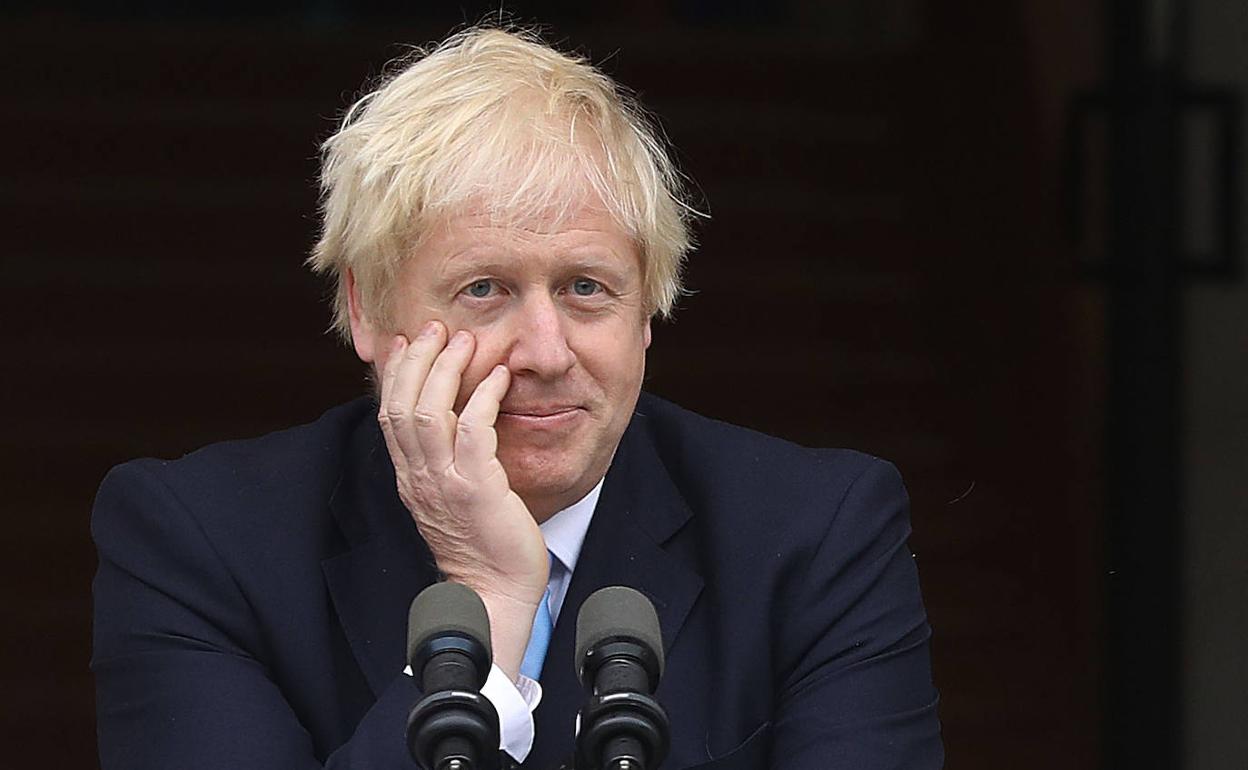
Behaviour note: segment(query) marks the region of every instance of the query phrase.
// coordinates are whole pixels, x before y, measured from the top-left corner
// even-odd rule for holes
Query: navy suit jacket
[[[92,522],[100,560],[95,583],[94,653],[101,762],[104,770],[264,768],[409,768],[403,724],[419,692],[403,670],[407,606],[437,576],[432,559],[395,491],[394,473],[369,399],[331,409],[315,423],[253,440],[214,445],[175,461],[139,460],[114,468],[100,488]],[[591,591],[606,585],[630,585],[652,598],[659,616],[668,665],[657,695],[671,717],[673,738],[665,768],[920,769],[940,767],[943,756],[929,665],[928,630],[911,552],[906,494],[895,468],[881,460],[845,450],[813,450],[705,418],[643,393],[610,468],[545,661],[534,748],[524,768],[552,768],[572,755],[574,715],[586,698],[572,666],[576,610]]]

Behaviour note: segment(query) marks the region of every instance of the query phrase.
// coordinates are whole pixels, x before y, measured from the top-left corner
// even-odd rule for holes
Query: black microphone
[[[657,687],[664,667],[661,629],[652,603],[636,590],[618,585],[598,590],[584,602],[578,614],[576,630],[576,662],[579,680],[593,696],[578,717],[576,770],[644,770],[657,768],[667,754],[670,740],[670,729],[667,715],[652,695]]]
[[[473,590],[461,584],[445,582],[435,584],[424,590],[413,600],[409,613],[407,652],[412,671],[425,695],[409,714],[406,736],[409,749],[414,760],[426,770],[492,770],[498,766],[499,720],[493,705],[479,692],[489,675],[492,658],[488,615],[482,601]]]

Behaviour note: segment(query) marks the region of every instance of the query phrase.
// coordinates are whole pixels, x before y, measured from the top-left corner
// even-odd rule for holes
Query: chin
[[[584,459],[584,455],[566,450],[526,448],[510,452],[500,450],[500,460],[506,472],[510,486],[530,508],[532,513],[542,519],[573,503],[589,490],[580,488],[592,472]],[[596,483],[598,479],[594,478],[589,484]]]
[[[513,456],[499,456],[506,472],[512,489],[523,496],[528,495],[547,496],[565,494],[575,487],[587,469],[570,467],[570,463],[564,452],[535,451],[531,450],[526,452],[518,452]]]

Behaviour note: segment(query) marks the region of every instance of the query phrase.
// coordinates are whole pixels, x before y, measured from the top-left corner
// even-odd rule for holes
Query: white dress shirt
[[[548,605],[553,623],[557,621],[589,526],[603,485],[601,479],[591,491],[577,502],[555,514],[540,526],[546,547],[552,556],[548,587],[549,592]],[[497,665],[493,665],[481,692],[495,706],[500,722],[500,748],[522,763],[531,750],[534,738],[532,712],[540,702],[542,691],[539,683],[521,674],[513,683]],[[404,672],[411,676],[410,667]]]

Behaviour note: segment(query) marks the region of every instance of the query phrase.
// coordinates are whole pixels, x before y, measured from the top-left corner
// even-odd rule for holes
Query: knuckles
[[[471,468],[456,467],[454,463],[445,468],[434,468],[425,463],[425,456],[433,443],[449,444],[453,454],[459,440],[472,447],[470,454],[491,446],[495,437],[493,420],[472,410],[457,415],[453,410],[431,410],[396,396],[394,390],[397,373],[411,361],[429,358],[428,346],[413,343],[399,356],[392,357],[385,367],[382,392],[376,418],[386,436],[396,473],[399,496],[435,553],[448,557],[481,534],[476,529],[491,516],[485,511],[499,506],[508,507],[506,473],[496,456],[489,458],[481,468],[475,458]],[[444,355],[436,355],[425,383],[445,370],[459,365],[443,350]],[[414,456],[404,456],[409,449]],[[460,350],[459,355],[472,353]]]
[[[410,414],[411,420],[419,427],[429,427],[436,426],[440,421],[439,415],[425,410],[417,409]],[[445,418],[445,414],[441,417]]]
[[[386,402],[380,409],[378,413],[378,420],[382,427],[400,428],[412,423],[418,427],[431,427],[453,418],[452,413],[442,414],[420,409],[410,410],[398,403]]]
[[[492,426],[477,421],[469,418],[461,417],[456,424],[456,433],[462,437],[476,437],[487,431],[492,430]]]
[[[384,427],[402,424],[408,416],[410,414],[398,404],[394,402],[386,401],[380,408],[377,415],[379,423]]]

